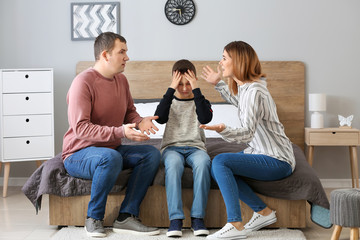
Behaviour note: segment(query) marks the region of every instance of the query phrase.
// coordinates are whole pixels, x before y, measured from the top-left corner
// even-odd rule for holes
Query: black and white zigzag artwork
[[[120,2],[102,2],[100,3],[71,3],[71,22],[72,26],[71,27],[72,31],[71,36],[72,40],[92,40],[96,38],[100,33],[110,31],[115,33],[119,33],[119,16]]]

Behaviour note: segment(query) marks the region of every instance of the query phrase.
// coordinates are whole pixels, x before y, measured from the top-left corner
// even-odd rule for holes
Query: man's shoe
[[[191,227],[195,236],[205,236],[209,235],[209,231],[206,228],[204,222],[202,218],[191,218]]]
[[[91,218],[87,218],[85,221],[85,225],[84,227],[86,232],[88,236],[93,237],[106,237],[106,234],[103,226],[103,222],[102,220],[98,220]]]
[[[206,239],[213,240],[222,240],[226,239],[226,240],[245,239],[247,236],[247,232],[245,229],[238,231],[231,223],[227,223],[222,229],[218,231],[213,234],[207,236]]]
[[[113,231],[119,233],[128,233],[140,235],[156,235],[160,233],[160,230],[156,228],[152,227],[148,227],[142,224],[138,218],[136,217],[131,216],[122,221],[115,220],[113,224]]]
[[[255,212],[249,222],[244,226],[247,231],[249,232],[256,231],[260,229],[276,222],[277,221],[276,212],[277,211],[272,211],[270,215],[264,216]]]
[[[181,237],[182,235],[182,227],[183,223],[182,219],[173,219],[175,220],[170,220],[170,225],[167,233],[165,234],[169,237]]]

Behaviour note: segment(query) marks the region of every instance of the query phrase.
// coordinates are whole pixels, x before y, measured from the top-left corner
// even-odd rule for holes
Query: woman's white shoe
[[[224,239],[229,240],[244,239],[247,237],[247,233],[245,229],[238,231],[231,223],[227,223],[222,229],[210,235],[208,235],[206,239],[215,240],[219,240],[219,239],[223,240]]]
[[[264,227],[274,223],[277,221],[276,212],[277,211],[272,211],[269,215],[265,216],[262,215],[255,212],[249,222],[244,226],[245,228],[248,232],[255,231],[256,231]]]

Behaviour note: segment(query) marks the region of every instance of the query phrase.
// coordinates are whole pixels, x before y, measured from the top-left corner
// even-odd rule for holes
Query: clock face
[[[191,0],[168,0],[165,5],[165,14],[168,20],[172,23],[178,25],[183,25],[188,23],[194,18],[195,14],[195,5],[193,1]]]

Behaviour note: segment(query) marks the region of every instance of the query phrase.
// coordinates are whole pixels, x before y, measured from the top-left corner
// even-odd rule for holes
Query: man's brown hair
[[[120,40],[120,42],[126,43],[126,39],[120,35],[112,32],[103,32],[105,33],[101,33],[95,40],[94,45],[94,51],[95,59],[96,61],[100,59],[100,55],[104,50],[110,53],[113,48],[115,43],[116,38]]]

